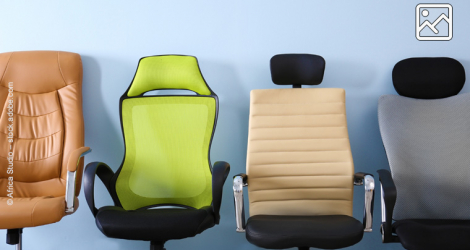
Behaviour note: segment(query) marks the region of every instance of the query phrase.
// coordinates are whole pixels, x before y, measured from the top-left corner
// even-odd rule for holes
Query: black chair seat
[[[351,216],[340,215],[312,216],[289,216],[267,215],[255,215],[248,219],[246,227],[246,236],[248,241],[257,246],[270,249],[282,249],[296,247],[310,247],[326,249],[334,249],[341,248],[353,245],[360,241],[363,236],[363,224]]]
[[[206,229],[214,226],[214,215],[211,207],[206,207],[199,209],[143,209],[127,211],[122,208],[113,206],[107,206],[99,209],[96,218],[96,223],[101,232],[109,237],[116,238],[134,240],[157,241],[165,241],[175,239],[180,239],[188,237],[192,237],[200,233]]]
[[[447,220],[425,219],[408,219],[398,221],[393,224],[393,227],[401,242],[404,247],[409,250],[439,250],[443,249],[454,250],[466,250],[470,249],[470,220]]]

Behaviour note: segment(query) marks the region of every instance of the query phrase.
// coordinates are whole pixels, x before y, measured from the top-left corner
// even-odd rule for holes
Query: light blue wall
[[[245,171],[246,149],[250,89],[281,88],[271,83],[268,59],[279,53],[310,53],[322,55],[326,60],[325,79],[320,87],[338,87],[346,89],[349,130],[356,170],[373,173],[378,169],[388,167],[379,132],[377,118],[377,99],[384,94],[395,94],[391,81],[391,71],[394,64],[401,59],[416,56],[449,56],[457,59],[470,70],[470,1],[451,1],[454,8],[454,38],[449,42],[421,42],[416,40],[414,31],[415,7],[419,2],[413,0],[385,1],[367,0],[345,1],[294,0],[180,1],[32,1],[18,0],[14,1],[0,1],[0,52],[20,50],[61,50],[77,52],[82,55],[84,70],[84,112],[86,128],[86,145],[93,149],[93,153],[86,157],[86,162],[104,161],[116,170],[122,161],[123,143],[119,124],[118,101],[132,79],[139,57],[162,54],[187,54],[197,56],[205,79],[220,98],[220,114],[211,154],[212,161],[223,160],[230,162],[232,167],[231,175]],[[60,223],[24,230],[24,249],[149,249],[148,243],[105,238],[97,228],[82,191],[80,197],[81,207],[74,215],[65,217]],[[167,243],[167,249],[257,249],[245,240],[244,235],[235,232],[234,214],[230,180],[225,184],[221,224],[196,237]],[[348,249],[402,249],[399,244],[382,245],[379,232],[380,216],[380,202],[376,202],[373,233],[365,235],[363,241]],[[356,191],[354,213],[356,218],[362,218],[363,200],[363,189],[359,186]],[[99,206],[112,203],[100,183],[95,198]],[[0,230],[0,242],[4,242],[4,230]],[[0,249],[14,249],[1,243]]]

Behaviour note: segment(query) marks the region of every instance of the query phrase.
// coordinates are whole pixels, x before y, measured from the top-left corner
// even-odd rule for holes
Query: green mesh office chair
[[[165,242],[169,240],[191,237],[219,223],[219,212],[222,196],[222,188],[230,169],[229,163],[217,161],[212,169],[209,158],[211,142],[217,120],[218,104],[218,97],[207,85],[199,69],[197,58],[189,56],[167,55],[146,57],[140,60],[135,76],[129,88],[120,99],[121,122],[125,145],[125,157],[116,174],[105,163],[99,162],[89,163],[85,169],[84,182],[86,199],[100,231],[108,237],[124,239],[150,241],[152,250],[162,249]],[[96,175],[101,179],[114,201],[114,206],[107,206],[97,209],[94,204],[94,180]],[[194,91],[196,95],[143,95],[149,90],[178,89]]]

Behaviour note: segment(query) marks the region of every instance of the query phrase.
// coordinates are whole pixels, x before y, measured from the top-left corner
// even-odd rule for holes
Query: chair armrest
[[[230,164],[226,162],[222,161],[219,161],[214,164],[212,171],[212,189],[213,205],[213,209],[215,217],[215,223],[219,225],[220,219],[220,210],[222,199],[223,190],[223,186],[230,171]]]
[[[80,163],[80,159],[87,154],[91,152],[91,149],[88,147],[82,147],[75,150],[70,154],[67,164],[67,172],[65,200],[66,205],[65,212],[67,214],[71,214],[75,212],[76,204],[75,205],[76,189],[76,178],[77,174],[76,171],[78,168],[78,164]]]
[[[104,163],[100,162],[94,162],[87,164],[84,174],[83,178],[85,179],[83,181],[85,197],[89,207],[93,215],[96,216],[98,210],[95,206],[94,199],[94,188],[95,176],[97,175],[111,194],[110,189],[111,180],[114,175],[114,173],[109,166]]]
[[[77,170],[78,165],[81,158],[82,157],[87,154],[91,152],[91,149],[88,147],[81,147],[71,152],[67,164],[67,169],[69,172],[73,172]]]
[[[235,175],[233,179],[234,202],[235,207],[236,223],[237,228],[236,229],[237,232],[245,232],[245,215],[244,208],[243,191],[243,187],[249,185],[247,184],[248,178],[249,177],[245,174],[241,173],[242,174]]]
[[[365,189],[365,201],[363,221],[364,229],[365,232],[372,232],[373,213],[374,199],[374,195],[375,183],[373,175],[371,174],[359,172],[354,175],[354,185],[358,185],[359,186],[364,185]]]
[[[381,225],[382,239],[383,243],[398,242],[398,238],[392,234],[392,219],[394,207],[396,202],[397,192],[392,176],[390,171],[383,169],[377,171],[379,174],[379,179],[381,183],[381,205],[382,221]]]

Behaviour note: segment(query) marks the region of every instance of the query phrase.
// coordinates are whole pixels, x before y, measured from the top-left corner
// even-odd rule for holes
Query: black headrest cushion
[[[408,97],[422,99],[434,99],[450,97],[459,93],[463,87],[465,82],[465,70],[461,63],[455,59],[443,57],[438,57],[434,58],[408,58],[397,63],[393,69],[392,76],[394,86],[398,94]]]
[[[317,85],[322,82],[325,68],[325,61],[322,56],[307,54],[279,54],[281,55],[276,55],[271,58],[270,63],[272,81],[278,85]]]

